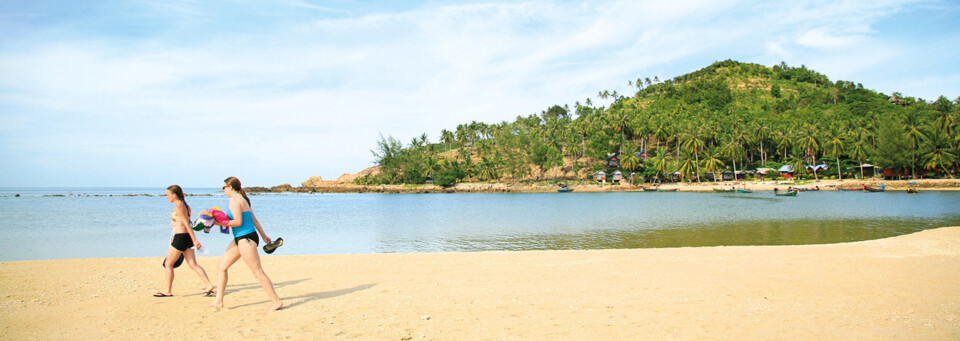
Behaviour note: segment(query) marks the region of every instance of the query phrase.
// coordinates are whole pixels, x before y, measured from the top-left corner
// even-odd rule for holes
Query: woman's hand
[[[267,244],[271,244],[272,242],[272,241],[269,237],[265,236],[264,235],[264,240]]]
[[[199,251],[202,248],[201,243],[200,243],[197,241],[195,241],[194,244],[195,249]]]

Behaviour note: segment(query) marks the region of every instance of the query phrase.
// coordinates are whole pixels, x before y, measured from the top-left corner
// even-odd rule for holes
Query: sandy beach
[[[177,268],[173,298],[152,298],[162,282],[161,258],[88,259],[0,262],[0,339],[164,339],[355,339],[368,340],[581,339],[606,340],[643,339],[722,339],[955,340],[960,338],[960,227],[946,227],[882,240],[826,245],[608,250],[287,256],[265,255],[262,260],[287,308],[266,314],[268,300],[243,263],[233,267],[224,310],[204,307],[211,299],[201,296],[202,283],[188,267]],[[199,262],[214,276],[217,257],[202,257]]]

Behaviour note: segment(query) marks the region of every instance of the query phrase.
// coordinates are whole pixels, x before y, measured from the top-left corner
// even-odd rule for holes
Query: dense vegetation
[[[898,94],[881,94],[849,81],[831,82],[827,77],[805,67],[791,67],[783,63],[772,67],[726,60],[700,70],[665,81],[647,78],[629,82],[638,91],[630,97],[602,90],[597,97],[608,106],[596,105],[591,99],[568,106],[554,105],[538,115],[518,116],[513,122],[460,124],[454,131],[443,130],[438,142],[432,144],[425,133],[405,146],[393,137],[380,138],[373,153],[381,173],[357,179],[361,183],[423,183],[432,178],[441,186],[461,181],[505,181],[538,179],[553,167],[564,167],[574,175],[606,168],[605,158],[622,151],[620,169],[641,175],[645,181],[658,180],[679,171],[681,181],[702,181],[728,169],[735,170],[779,167],[788,164],[802,176],[863,176],[855,166],[868,162],[912,177],[949,176],[957,169],[960,135],[956,131],[960,98],[952,101],[942,97],[930,102]],[[825,173],[809,174],[806,166],[825,163],[831,166]],[[645,150],[650,157],[645,161],[636,155]]]

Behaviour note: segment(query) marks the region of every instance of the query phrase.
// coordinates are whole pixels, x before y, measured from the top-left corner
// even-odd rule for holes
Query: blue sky
[[[674,1],[382,1],[50,1],[0,1],[0,186],[218,186],[226,176],[237,176],[247,185],[298,184],[314,174],[332,180],[344,173],[354,173],[372,165],[371,152],[380,133],[406,140],[425,132],[435,142],[441,130],[472,121],[497,122],[592,98],[601,90],[630,91],[626,81],[642,77],[668,79],[728,58],[770,66],[782,62],[810,67],[835,80],[851,80],[877,91],[931,99],[943,95],[953,100],[960,95],[960,6],[956,1]]]

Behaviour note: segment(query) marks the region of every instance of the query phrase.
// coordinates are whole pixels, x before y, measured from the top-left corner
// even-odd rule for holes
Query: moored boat
[[[774,192],[775,196],[797,196],[798,191],[794,190],[790,191],[782,192]]]
[[[574,189],[567,187],[563,187],[559,189],[558,190],[559,193],[564,193],[573,192]]]
[[[861,188],[849,188],[837,187],[837,190],[840,191],[861,191],[863,190],[862,186]]]
[[[735,192],[735,189],[732,188],[728,189],[720,189],[714,188],[713,191],[716,192]]]
[[[678,191],[678,188],[667,189],[659,188],[658,187],[658,191],[661,192],[674,192]]]
[[[654,188],[642,187],[642,190],[645,191],[650,192],[654,192],[658,191],[658,188]]]
[[[864,186],[864,190],[868,191],[869,192],[885,192],[885,188],[883,187],[876,187]]]
[[[737,192],[740,193],[753,193],[753,191],[748,189],[737,189]]]

